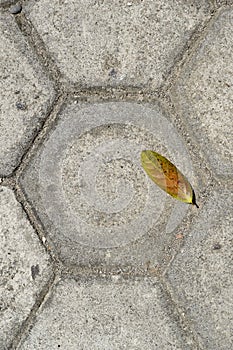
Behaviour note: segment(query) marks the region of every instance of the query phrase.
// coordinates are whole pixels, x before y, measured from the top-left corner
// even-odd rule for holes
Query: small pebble
[[[117,73],[115,69],[113,68],[112,68],[109,73],[109,76],[116,77]]]
[[[20,102],[16,102],[16,106],[18,110],[26,110],[27,109],[26,104]]]
[[[35,279],[40,273],[39,265],[37,263],[36,265],[32,265],[31,268],[31,275],[33,280],[35,280]]]
[[[214,250],[218,250],[221,249],[221,245],[218,243],[216,243],[213,247]]]
[[[22,6],[20,4],[16,4],[16,5],[11,6],[9,10],[11,14],[19,14],[22,10]]]

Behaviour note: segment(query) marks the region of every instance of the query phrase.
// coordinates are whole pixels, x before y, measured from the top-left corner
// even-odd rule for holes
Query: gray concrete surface
[[[122,280],[118,275],[106,280],[86,281],[66,280],[60,281],[50,296],[47,305],[42,306],[42,311],[36,322],[35,327],[21,349],[45,349],[58,347],[62,348],[77,349],[77,344],[79,349],[137,349],[141,348],[166,349],[191,349],[190,341],[182,331],[177,321],[178,316],[170,308],[166,301],[166,297],[157,282],[152,280],[138,280],[134,281]],[[44,336],[45,328],[48,336]],[[69,327],[63,327],[66,323]]]
[[[162,1],[154,2],[149,0],[145,1],[116,1],[112,2],[104,1],[71,1],[61,2],[57,0],[44,0],[37,2],[29,2],[25,9],[27,15],[37,29],[50,53],[61,71],[62,75],[74,83],[87,87],[94,86],[150,86],[155,89],[162,83],[164,78],[177,60],[190,38],[197,29],[210,14],[211,6],[204,0],[187,2],[183,1]]]
[[[45,286],[49,281],[52,274],[51,262],[47,253],[40,243],[36,234],[29,222],[22,208],[15,198],[13,191],[4,187],[0,187],[0,224],[1,256],[0,261],[1,271],[0,298],[0,349],[8,348],[15,336],[19,331],[24,320],[26,320]]]
[[[233,104],[232,87],[232,75],[231,73],[233,68],[231,47],[233,46],[233,10],[225,10],[220,13],[218,17],[212,24],[208,33],[191,58],[187,62],[180,75],[177,82],[174,86],[174,99],[177,110],[182,114],[197,140],[202,146],[207,156],[210,163],[215,171],[223,175],[231,175],[233,171],[232,164],[233,149],[229,139],[232,139],[232,108]],[[224,116],[224,124],[222,121],[222,116]],[[194,118],[189,118],[191,113]],[[208,144],[212,145],[211,149]]]
[[[21,182],[23,188],[49,232],[49,236],[55,245],[60,258],[67,264],[77,264],[125,265],[138,266],[146,268],[149,261],[155,266],[162,265],[166,255],[166,247],[174,245],[174,237],[170,233],[177,228],[188,211],[195,212],[195,208],[173,200],[146,178],[140,164],[140,151],[148,148],[156,149],[171,159],[187,174],[194,187],[197,187],[197,174],[195,175],[191,158],[182,139],[158,106],[117,101],[91,104],[71,104],[63,110],[54,129],[22,177]],[[154,246],[160,246],[160,250],[155,250]]]
[[[232,327],[233,317],[232,313],[233,305],[232,263],[233,249],[232,241],[233,223],[232,213],[233,201],[233,195],[231,191],[220,188],[213,191],[205,206],[202,213],[191,230],[186,244],[181,250],[172,264],[168,273],[168,279],[180,304],[184,309],[198,334],[200,335],[203,348],[210,349],[228,349],[233,342],[233,331]]]
[[[0,83],[1,97],[0,106],[1,116],[0,114],[1,131],[0,175],[10,175],[15,168],[19,163],[22,156],[27,148],[30,141],[40,128],[44,119],[45,119],[48,108],[51,104],[54,98],[54,94],[53,85],[45,75],[40,67],[36,58],[32,53],[23,35],[19,30],[13,18],[8,14],[0,14],[0,29],[1,33],[0,50]]]
[[[0,116],[0,349],[118,349],[231,350],[233,344],[232,223],[232,105],[233,10],[231,1],[149,1],[127,0],[110,2],[102,0],[82,1],[21,1],[22,11],[14,15],[10,6],[17,2],[0,0],[0,85],[1,89]],[[199,208],[176,201],[151,182],[140,166],[140,150],[150,148],[168,157],[187,177],[195,190]]]
[[[5,6],[13,4],[17,2],[16,0],[0,0],[0,5],[5,5]]]

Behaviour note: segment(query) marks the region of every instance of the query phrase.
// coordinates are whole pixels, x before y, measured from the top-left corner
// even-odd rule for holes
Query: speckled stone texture
[[[12,191],[4,187],[0,187],[0,252],[0,274],[1,278],[0,287],[0,349],[8,349],[12,341],[20,329],[22,322],[29,316],[30,312],[38,298],[42,289],[46,284],[52,274],[49,257],[40,242],[35,232],[28,221],[26,216],[21,207],[17,202]]]
[[[45,75],[40,66],[36,58],[32,53],[25,39],[14,21],[13,16],[8,13],[0,14],[0,31],[1,35],[0,48],[0,89],[1,93],[0,106],[0,124],[1,128],[0,137],[0,176],[10,175],[20,161],[22,156],[38,130],[46,116],[47,111],[55,96],[53,85]]]
[[[233,82],[232,77],[233,63],[232,59],[233,51],[233,10],[222,10],[210,27],[206,36],[191,58],[187,62],[180,75],[173,89],[173,96],[176,108],[185,120],[191,132],[196,139],[202,150],[203,154],[205,154],[214,171],[221,175],[226,176],[232,175],[233,137],[232,111],[233,101],[232,86]]]
[[[148,0],[142,1],[119,0],[111,2],[107,1],[79,0],[71,1],[43,0],[38,2],[29,2],[25,9],[25,13],[37,29],[54,60],[64,77],[68,79],[73,83],[83,86],[149,86],[155,89],[160,86],[184,49],[193,33],[203,22],[210,13],[210,6],[207,1],[152,1]]]
[[[71,104],[64,109],[54,129],[20,180],[25,192],[35,208],[49,233],[49,237],[53,242],[62,261],[69,265],[93,265],[111,266],[118,265],[132,266],[136,269],[147,269],[148,264],[153,267],[161,267],[171,254],[166,250],[166,246],[172,247],[175,242],[175,234],[179,232],[179,227],[189,211],[195,212],[196,208],[175,200],[160,189],[145,174],[140,163],[140,152],[144,149],[155,149],[171,159],[191,181],[194,187],[197,187],[197,179],[191,159],[182,138],[158,105],[146,105],[124,102],[110,102],[91,104]]]
[[[108,280],[78,282],[72,279],[60,281],[43,307],[40,314],[37,318],[35,325],[28,338],[21,348],[23,350],[41,350],[63,348],[74,350],[78,348],[83,349],[104,350],[133,349],[137,350],[142,349],[153,350],[157,349],[176,350],[191,350],[190,339],[186,337],[180,328],[174,313],[172,316],[170,307],[160,288],[155,280],[122,281],[118,276]]]
[[[233,198],[232,191],[222,189],[218,189],[213,192],[198,219],[194,224],[191,230],[183,248],[172,264],[168,273],[168,279],[172,286],[177,299],[192,323],[195,330],[200,337],[200,341],[204,349],[213,350],[227,350],[232,343],[233,303],[232,265],[233,247],[232,243],[233,225],[233,218],[232,214]]]

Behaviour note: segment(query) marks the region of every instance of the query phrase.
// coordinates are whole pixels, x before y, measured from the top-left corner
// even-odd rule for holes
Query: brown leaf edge
[[[191,204],[197,207],[198,208],[199,208],[198,204],[196,202],[196,196],[194,191],[190,183],[189,183],[191,187],[192,191],[192,202],[186,204]],[[176,166],[167,159],[167,161],[169,161],[176,169]],[[153,151],[151,151],[156,153],[158,154],[157,152]],[[162,157],[166,159],[164,156],[160,156]],[[183,173],[182,176],[184,176]]]

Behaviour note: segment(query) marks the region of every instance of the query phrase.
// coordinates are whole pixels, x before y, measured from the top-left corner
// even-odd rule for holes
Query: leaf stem
[[[192,204],[196,206],[198,209],[199,207],[196,202],[196,198],[195,193],[193,190],[192,203]]]

